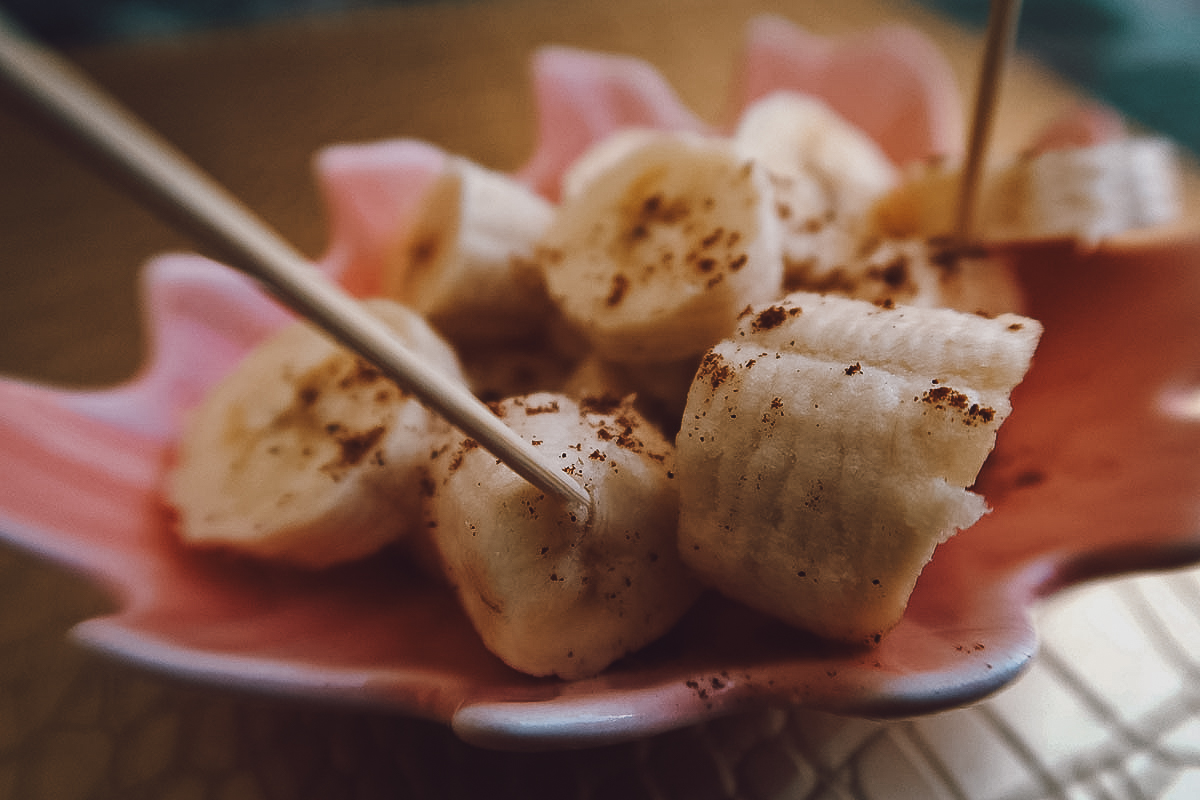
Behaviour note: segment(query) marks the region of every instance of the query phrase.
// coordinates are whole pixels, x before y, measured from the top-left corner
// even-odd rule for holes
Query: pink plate
[[[486,652],[449,592],[392,553],[317,575],[186,550],[176,543],[158,491],[183,414],[253,344],[288,317],[246,279],[195,256],[166,256],[149,265],[143,285],[155,353],[135,382],[103,391],[74,392],[10,381],[0,382],[0,536],[93,578],[116,595],[119,611],[78,625],[74,635],[93,648],[169,673],[229,686],[371,706],[446,722],[467,741],[491,747],[541,748],[597,745],[660,732],[737,709],[784,703],[874,717],[924,713],[974,701],[1012,681],[1037,649],[1029,610],[1038,599],[1080,580],[1200,560],[1200,239],[1078,253],[1066,246],[1027,247],[1015,254],[1033,315],[1045,323],[1045,337],[978,485],[995,511],[942,547],[923,574],[903,622],[874,649],[832,647],[714,596],[705,597],[670,635],[593,679],[570,682],[519,675]],[[866,52],[874,75],[899,80],[905,101],[887,109],[873,102],[859,123],[884,136],[898,114],[927,121],[893,158],[920,157],[941,148],[958,117],[938,62],[900,30],[885,30],[833,45],[767,18],[750,30],[742,99],[788,84],[833,94]],[[547,192],[578,149],[619,124],[702,127],[646,64],[554,48],[534,61],[544,140],[521,177]],[[381,250],[401,235],[415,196],[443,155],[428,144],[395,142],[326,150],[318,166],[334,225],[333,246],[321,265],[358,295],[374,291]]]

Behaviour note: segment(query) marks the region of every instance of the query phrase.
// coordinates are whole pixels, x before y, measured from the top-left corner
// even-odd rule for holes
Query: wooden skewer
[[[987,149],[1005,65],[1013,48],[1021,4],[1020,0],[992,0],[990,10],[984,53],[976,95],[966,155],[959,192],[955,230],[957,242],[962,246],[970,243],[980,177],[985,165]]]
[[[503,423],[470,392],[432,368],[398,342],[392,330],[362,310],[354,299],[321,274],[313,265],[231,195],[62,58],[24,36],[0,12],[0,79],[87,156],[92,165],[114,173],[156,210],[223,261],[255,278],[290,308],[363,357],[537,487],[587,511],[590,506],[589,494]]]

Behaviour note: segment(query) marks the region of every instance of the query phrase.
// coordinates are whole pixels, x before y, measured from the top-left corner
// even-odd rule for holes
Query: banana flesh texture
[[[759,165],[740,156],[728,140],[681,134],[655,133],[639,136],[586,182],[587,190],[565,200],[539,248],[540,259],[550,297],[600,358],[621,362],[664,362],[701,353],[732,330],[738,314],[747,304],[769,300],[780,292],[782,273],[779,227],[767,174]]]
[[[678,510],[673,447],[627,403],[608,399],[576,402],[561,394],[540,393],[501,401],[494,409],[507,424],[554,459],[593,497],[593,510],[586,521],[558,500],[537,490],[468,440],[456,439],[435,458],[432,531],[445,573],[488,649],[515,668],[529,674],[579,678],[596,674],[618,658],[641,647],[665,633],[697,598],[700,587],[679,560],[674,541]]]
[[[760,99],[746,109],[732,138],[739,153],[763,165],[771,176],[776,212],[781,218],[784,256],[789,282],[797,272],[821,275],[851,260],[862,236],[862,227],[875,201],[898,184],[899,174],[877,143],[817,98],[793,92],[778,92]]]
[[[365,556],[410,533],[421,521],[420,483],[431,448],[448,434],[449,427],[374,368],[309,325],[300,321],[282,329],[250,353],[204,400],[188,419],[166,492],[178,515],[178,533],[187,544],[232,549],[309,568],[319,568]],[[455,353],[418,315],[388,300],[367,301],[367,310],[395,330],[409,348],[460,380]]]
[[[1130,137],[1093,145],[1050,150],[990,168],[982,178],[972,231],[975,242],[1000,243],[1054,239],[1075,239],[1086,247],[1128,231],[1168,224],[1178,219],[1183,206],[1179,163],[1172,143],[1159,137]],[[939,237],[954,233],[961,169],[954,165],[935,163],[914,168],[898,188],[880,198],[872,214],[874,227],[884,235],[898,237]]]
[[[967,490],[994,445],[997,429],[1011,410],[1008,393],[1024,376],[1042,330],[1037,321],[1011,314],[990,319],[946,309],[890,308],[836,296],[795,293],[781,302],[748,310],[734,335],[708,352],[693,382],[677,443],[681,511],[679,539],[680,555],[705,581],[727,595],[796,626],[842,641],[876,641],[900,619],[920,572],[937,545],[986,513],[984,499]]]
[[[410,232],[385,261],[383,281],[383,293],[418,311],[446,336],[461,344],[521,339],[540,330],[551,309],[534,256],[535,247],[555,215],[553,205],[512,178],[459,157],[447,157],[443,170],[426,192]]]

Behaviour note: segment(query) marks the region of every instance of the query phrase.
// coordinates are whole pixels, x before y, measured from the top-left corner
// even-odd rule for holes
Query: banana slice
[[[1180,171],[1172,143],[1158,137],[1134,137],[1094,145],[1050,150],[990,169],[982,179],[973,231],[977,242],[997,243],[1058,238],[1076,239],[1087,246],[1131,230],[1175,222],[1182,210]],[[880,200],[872,214],[873,224],[884,237],[940,237],[953,233],[961,169],[943,162],[919,166],[892,192]]]
[[[677,447],[681,510],[679,539],[681,556],[703,579],[727,595],[789,623],[838,640],[876,641],[899,621],[920,573],[938,543],[978,520],[987,509],[983,498],[967,490],[994,444],[997,429],[1011,410],[1008,394],[1025,373],[1042,329],[1036,321],[1011,314],[989,319],[946,309],[882,308],[847,298],[798,293],[779,303],[753,309],[742,318],[736,336],[715,346],[706,356],[692,386]]]
[[[635,651],[667,631],[699,595],[698,585],[677,556],[675,538],[678,505],[673,470],[674,448],[626,403],[612,400],[585,400],[578,404],[561,394],[540,393],[503,401],[494,407],[508,425],[561,463],[563,469],[586,487],[595,502],[586,523],[555,498],[547,496],[503,467],[469,440],[457,440],[435,459],[432,532],[446,573],[466,612],[490,650],[515,669],[534,675],[556,675],[570,679],[592,676],[623,655]]]
[[[871,138],[841,117],[820,99],[793,92],[777,92],[761,99],[745,110],[733,138],[738,152],[763,164],[771,175],[776,198],[775,205],[783,226],[783,250],[789,281],[795,271],[823,273],[848,261],[858,243],[863,223],[874,203],[898,184],[898,172],[881,149]]]
[[[306,323],[297,322],[281,330],[249,354],[205,399],[189,418],[166,491],[178,515],[178,533],[186,543],[223,547],[316,569],[364,556],[407,534],[421,518],[419,485],[431,450],[450,428],[371,366]],[[413,351],[461,380],[454,354],[418,315],[388,300],[369,301],[366,309],[395,330]]]
[[[567,318],[589,341],[602,359],[625,362],[664,362],[699,354],[731,331],[739,311],[749,304],[778,296],[782,275],[778,219],[774,213],[766,171],[739,156],[728,141],[683,134],[657,133],[641,138],[603,171],[588,180],[586,190],[563,203],[540,248],[540,260],[550,295]]]
[[[452,157],[426,194],[409,235],[387,256],[383,278],[383,293],[421,312],[439,331],[459,343],[518,339],[540,329],[551,309],[534,256],[534,248],[555,215],[553,205],[510,177],[462,158]]]
[[[1113,141],[1088,147],[1051,150],[1031,158],[1003,181],[1019,189],[1001,196],[1013,202],[1023,193],[1026,199],[1018,208],[1009,207],[1006,213],[997,212],[993,239],[1038,239],[1071,237],[1091,246],[1106,238],[1128,231],[1173,222],[1182,209],[1180,172],[1171,142],[1161,138],[1145,137]],[[1003,208],[999,199],[993,205]]]

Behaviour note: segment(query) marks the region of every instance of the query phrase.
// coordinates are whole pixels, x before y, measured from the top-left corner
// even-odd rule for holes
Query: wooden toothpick
[[[27,102],[90,163],[119,178],[155,211],[227,263],[255,278],[286,305],[377,367],[535,486],[585,511],[590,508],[590,496],[552,461],[500,421],[479,399],[408,350],[388,327],[362,310],[361,306],[224,189],[57,54],[26,38],[0,11],[0,87],[6,86]]]
[[[979,188],[980,177],[985,164],[988,145],[1004,69],[1014,44],[1021,4],[1020,0],[992,0],[991,5],[984,52],[967,146],[967,151],[960,185],[955,228],[956,240],[961,245],[969,245],[972,235],[973,220]]]

